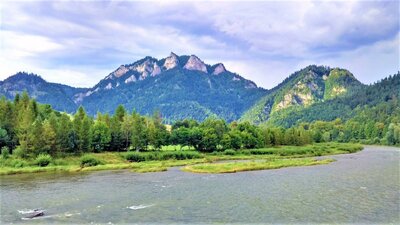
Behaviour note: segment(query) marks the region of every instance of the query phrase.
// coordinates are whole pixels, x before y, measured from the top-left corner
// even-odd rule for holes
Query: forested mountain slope
[[[14,98],[15,94],[26,90],[30,96],[36,98],[38,102],[50,104],[56,109],[61,111],[72,112],[76,111],[79,106],[83,105],[89,114],[94,115],[98,112],[113,113],[116,107],[121,104],[130,110],[134,110],[144,115],[150,115],[159,110],[167,124],[180,119],[191,118],[201,121],[210,116],[215,116],[230,121],[239,119],[241,115],[261,97],[267,93],[265,89],[257,87],[255,83],[227,70],[222,63],[211,65],[206,64],[195,55],[187,56],[181,56],[171,53],[169,57],[159,60],[149,56],[130,64],[122,65],[93,87],[88,89],[74,88],[63,85],[46,82],[39,76],[33,74],[19,73],[7,79],[0,83],[0,94],[10,99]]]
[[[258,124],[264,122],[277,115],[285,114],[285,112],[295,109],[303,109],[311,107],[315,104],[337,98],[337,97],[349,95],[363,86],[350,72],[344,69],[312,65],[292,74],[280,84],[276,87],[272,89],[242,116],[241,120]]]
[[[225,69],[224,65],[220,63],[212,66],[206,64],[196,56],[178,56],[173,53],[168,57],[160,60],[151,57],[147,57],[132,64],[123,65],[105,78],[98,84],[87,92],[80,101],[90,114],[94,114],[98,110],[111,113],[120,103],[128,109],[133,109],[144,115],[151,114],[158,109],[167,122],[188,118],[192,118],[201,121],[210,116],[216,116],[231,121],[238,119],[242,114],[246,110],[268,91],[257,87],[255,83]]]
[[[328,100],[315,104],[311,107],[306,108],[294,107],[273,115],[267,123],[281,126],[288,127],[304,122],[310,122],[319,120],[326,121],[331,121],[339,118],[343,121],[363,115],[371,115],[363,118],[373,121],[383,121],[389,116],[400,117],[400,106],[399,102],[400,98],[400,74],[398,73],[394,75],[387,77],[376,83],[368,86],[363,86],[349,94],[344,96]]]
[[[73,112],[76,111],[77,107],[76,103],[73,100],[75,95],[81,92],[88,91],[84,88],[76,88],[65,85],[47,82],[38,75],[20,72],[0,82],[0,96],[3,95],[9,99],[13,99],[17,93],[21,93],[22,91],[26,91],[32,98],[36,98],[38,102],[49,104],[55,109],[61,111]]]

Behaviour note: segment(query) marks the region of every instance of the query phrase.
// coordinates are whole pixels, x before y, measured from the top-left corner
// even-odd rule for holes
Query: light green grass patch
[[[286,167],[307,166],[316,165],[327,164],[334,161],[333,159],[327,159],[319,160],[311,158],[303,158],[299,159],[287,159],[267,160],[263,161],[241,162],[217,163],[210,163],[194,165],[184,167],[182,170],[187,172],[202,173],[232,173],[244,171],[261,170],[272,169],[276,169]]]

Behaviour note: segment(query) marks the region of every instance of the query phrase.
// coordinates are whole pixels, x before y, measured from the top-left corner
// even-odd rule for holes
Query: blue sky
[[[261,87],[270,88],[276,85],[293,72],[310,64],[325,65],[349,69],[359,79],[365,83],[371,83],[400,70],[399,48],[400,28],[399,1],[393,1],[232,1],[99,1],[1,1],[0,6],[0,76],[1,80],[19,71],[26,71],[39,74],[48,81],[83,87],[93,86],[120,65],[131,63],[146,56],[164,58],[172,51],[179,55],[195,54],[208,64],[223,62],[226,68],[256,82]]]

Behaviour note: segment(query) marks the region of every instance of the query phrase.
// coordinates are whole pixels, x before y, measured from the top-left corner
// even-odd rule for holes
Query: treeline
[[[400,105],[396,102],[392,102],[386,103],[382,103],[372,107],[366,106],[355,110],[354,117],[344,122],[340,118],[330,122],[322,121],[316,121],[312,123],[300,123],[300,126],[313,131],[314,136],[313,139],[317,142],[327,142],[331,141],[344,142],[359,142],[365,144],[399,145],[400,145]]]
[[[215,118],[209,118],[200,124],[194,120],[187,120],[179,121],[168,127],[162,123],[161,115],[157,112],[151,117],[144,117],[135,112],[130,113],[122,106],[118,106],[114,115],[98,113],[95,118],[90,117],[81,106],[74,115],[53,111],[49,105],[38,104],[34,99],[30,99],[26,92],[21,95],[17,94],[14,101],[8,101],[4,98],[0,98],[0,148],[22,157],[36,156],[42,153],[53,155],[76,153],[111,151],[140,151],[157,150],[166,145],[172,145],[189,146],[199,151],[206,152],[228,149],[243,149],[277,145],[304,145],[313,141],[311,132],[300,128],[283,129],[279,128],[263,128],[247,123],[239,123],[235,122],[228,124],[223,120]]]
[[[219,118],[209,118],[200,123],[194,120],[184,120],[175,122],[171,127],[163,124],[161,115],[156,113],[151,117],[144,117],[135,112],[130,113],[121,105],[117,107],[114,115],[98,113],[95,118],[88,115],[81,106],[75,114],[71,115],[53,110],[49,105],[38,104],[34,99],[30,99],[26,92],[21,95],[17,94],[14,101],[9,101],[4,98],[0,98],[0,148],[5,152],[9,152],[20,157],[33,157],[43,153],[55,156],[70,154],[78,154],[90,152],[115,151],[141,151],[158,150],[165,146],[171,145],[180,146],[188,146],[202,152],[221,151],[227,149],[250,149],[281,145],[303,145],[315,142],[327,142],[331,141],[377,143],[393,145],[400,145],[400,117],[384,116],[382,112],[393,110],[398,113],[400,109],[386,109],[385,105],[368,110],[368,114],[361,114],[357,117],[344,123],[340,119],[330,122],[301,123],[299,126],[285,129],[280,127],[262,126],[256,126],[246,122],[233,122],[229,124]],[[370,120],[376,113],[383,117],[379,120]]]

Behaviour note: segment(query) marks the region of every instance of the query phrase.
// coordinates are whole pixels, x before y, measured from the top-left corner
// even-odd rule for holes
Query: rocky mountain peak
[[[118,78],[122,76],[128,72],[129,70],[128,68],[123,65],[121,65],[118,69],[113,72],[113,75]]]
[[[221,73],[226,72],[226,70],[223,64],[222,63],[218,63],[214,69],[215,70],[211,73],[214,75],[217,75]]]
[[[168,56],[165,60],[163,67],[167,70],[174,68],[179,64],[179,60],[177,55],[171,51],[170,56]]]
[[[191,55],[188,60],[184,67],[185,69],[192,70],[203,71],[201,72],[208,73],[207,68],[203,61],[200,60],[197,56],[193,55]]]

